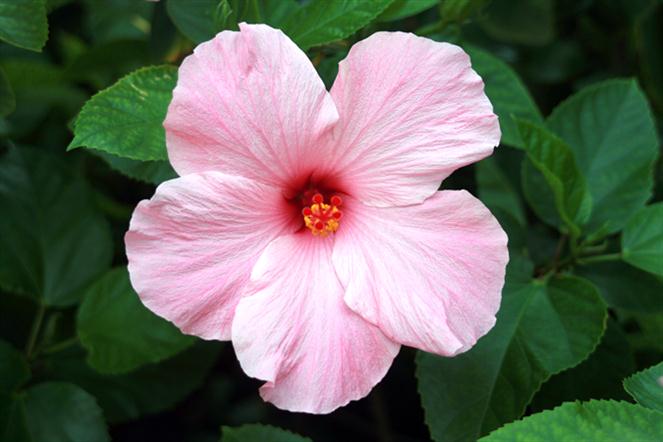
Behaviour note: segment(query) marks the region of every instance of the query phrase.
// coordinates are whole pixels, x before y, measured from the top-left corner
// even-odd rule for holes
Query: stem
[[[27,341],[25,349],[26,358],[30,359],[31,356],[35,347],[36,342],[40,332],[41,327],[44,317],[46,309],[45,305],[40,302],[35,318],[34,318],[30,334]]]
[[[78,336],[73,337],[65,340],[45,348],[40,353],[46,354],[50,354],[58,352],[70,347],[78,343]]]
[[[599,255],[585,257],[577,259],[578,264],[587,264],[601,262],[605,262],[620,261],[622,256],[621,253],[613,253],[609,254]]]

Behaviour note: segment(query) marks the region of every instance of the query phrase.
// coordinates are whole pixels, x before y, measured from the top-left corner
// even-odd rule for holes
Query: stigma
[[[311,204],[302,209],[302,213],[306,227],[311,231],[314,236],[326,237],[331,233],[336,232],[340,225],[340,221],[342,217],[342,213],[339,208],[342,204],[342,200],[339,196],[335,195],[331,197],[329,203],[325,203],[323,195],[317,192],[311,199]]]

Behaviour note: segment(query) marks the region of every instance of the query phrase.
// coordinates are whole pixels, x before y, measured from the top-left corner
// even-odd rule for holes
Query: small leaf
[[[612,233],[621,229],[629,218],[651,197],[653,188],[653,166],[658,156],[658,142],[653,118],[646,98],[634,80],[610,80],[586,88],[557,106],[546,122],[547,126],[567,143],[573,153],[580,173],[585,177],[588,191],[592,198],[592,211],[587,228],[589,234],[608,223],[607,233]]]
[[[378,21],[382,22],[386,22],[399,20],[416,15],[433,7],[438,4],[440,0],[419,0],[415,1],[409,0],[395,0],[390,6],[386,8],[378,18]]]
[[[222,435],[221,442],[260,442],[264,441],[275,442],[313,442],[309,438],[301,436],[286,430],[268,425],[256,424],[247,424],[239,427],[222,427]]]
[[[19,47],[35,51],[41,51],[48,37],[48,27],[46,5],[46,0],[0,0],[0,39]]]
[[[74,383],[95,396],[109,421],[114,423],[134,420],[140,416],[159,412],[167,409],[179,402],[202,385],[218,356],[221,345],[217,342],[198,341],[192,347],[173,357],[159,363],[146,365],[132,372],[121,375],[103,375],[91,369],[85,361],[83,351],[78,349],[68,352],[61,352],[44,360],[44,369],[49,379]]]
[[[14,347],[4,341],[0,340],[0,394],[10,394],[28,380],[30,376],[30,371],[27,363],[21,353],[17,351]]]
[[[617,261],[615,262],[593,263],[589,265],[576,266],[574,273],[591,281],[597,285],[601,294],[609,306],[635,312],[652,313],[663,312],[663,280],[659,277],[638,269],[626,263]]]
[[[227,24],[226,20],[233,12],[227,0],[168,0],[166,4],[168,14],[176,26],[181,32],[195,43],[199,43],[209,40],[214,37],[217,33],[226,28]]]
[[[175,355],[193,343],[193,337],[183,335],[175,326],[154,314],[143,305],[131,286],[126,268],[114,268],[89,288],[79,309],[77,319],[77,330],[81,343],[89,351],[88,360],[89,364],[101,373],[116,374],[128,372],[148,363],[154,363]]]
[[[104,151],[117,156],[138,160],[166,160],[167,156],[163,124],[177,79],[177,69],[172,66],[160,66],[140,69],[124,77],[112,86],[92,97],[84,106],[75,122],[74,138],[68,148],[69,150],[83,146]]]
[[[0,117],[3,117],[11,113],[15,108],[16,103],[14,93],[4,71],[0,67]]]
[[[81,177],[74,175],[66,163],[55,155],[34,149],[12,147],[0,157],[0,203],[6,216],[0,216],[0,285],[7,290],[31,296],[50,306],[65,306],[77,303],[84,287],[109,268],[112,257],[112,240],[108,223],[95,208],[92,191]]]
[[[580,173],[577,167],[571,150],[563,141],[544,128],[523,120],[518,120],[518,128],[521,136],[525,143],[527,155],[531,162],[541,173],[554,195],[555,206],[558,214],[572,235],[579,236],[582,226],[589,216],[592,202],[584,178]],[[525,194],[533,208],[537,211],[537,195],[538,189],[525,186]],[[546,221],[551,221],[546,216],[536,212]]]
[[[353,34],[371,22],[391,4],[393,0],[336,0],[332,2],[324,0],[312,0],[290,16],[283,26],[283,31],[304,50],[311,47],[343,39]]]
[[[624,388],[640,405],[663,413],[663,362],[660,363],[645,370],[639,372],[624,380]]]
[[[524,148],[524,144],[520,136],[514,117],[524,119],[536,123],[542,123],[543,119],[537,106],[526,88],[518,76],[507,64],[487,52],[469,45],[466,49],[471,58],[472,67],[482,78],[485,84],[485,91],[494,107],[494,111],[498,115],[502,136],[501,143],[520,148]]]
[[[641,210],[629,220],[624,230],[622,238],[622,253],[623,259],[634,266],[644,270],[658,275],[663,277],[663,202],[659,202],[648,206]]]
[[[427,423],[434,441],[472,441],[504,424],[520,417],[542,383],[552,375],[581,363],[594,350],[603,333],[607,314],[605,305],[593,285],[579,278],[565,276],[551,278],[546,285],[538,280],[525,284],[508,277],[495,327],[469,351],[453,358],[444,358],[421,352],[417,356],[417,377]]]
[[[0,422],[0,434],[4,440],[15,442],[30,442],[37,441],[60,442],[106,442],[110,440],[103,417],[103,413],[92,396],[78,387],[68,383],[50,382],[40,384],[30,388],[23,393],[13,395],[10,399],[11,403],[7,404],[7,397],[0,398],[5,403],[0,405],[0,412],[5,407],[10,413],[1,413]]]
[[[539,442],[584,441],[619,442],[630,441],[653,441],[657,439],[657,435],[663,434],[663,414],[626,402],[595,400],[587,402],[568,402],[553,410],[549,410],[529,416],[520,421],[504,426],[481,440],[481,442],[509,442],[516,441]]]

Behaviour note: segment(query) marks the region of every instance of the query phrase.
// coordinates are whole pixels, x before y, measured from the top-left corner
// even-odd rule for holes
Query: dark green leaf
[[[36,51],[41,51],[48,37],[48,30],[47,15],[45,0],[0,0],[0,39],[19,47]]]
[[[328,43],[348,37],[371,22],[391,4],[393,0],[338,0],[331,2],[324,0],[313,0],[290,16],[283,26],[283,31],[296,43],[305,50],[311,47]]]
[[[626,337],[616,322],[609,319],[607,323],[607,327],[601,342],[587,360],[577,366],[555,375],[545,382],[534,398],[531,407],[535,412],[556,407],[564,402],[576,400],[605,399],[613,399],[624,400],[629,399],[622,386],[622,379],[635,371],[635,363],[634,356]]]
[[[123,0],[84,0],[87,12],[85,16],[87,28],[89,33],[97,43],[106,43],[114,40],[133,39],[146,39],[150,30],[150,18],[154,6],[153,2],[147,1]]]
[[[248,424],[240,427],[222,427],[222,435],[221,442],[261,442],[265,441],[274,442],[313,442],[309,438],[298,435],[286,430],[268,425],[256,424]]]
[[[588,220],[592,203],[585,180],[577,168],[573,154],[568,146],[560,139],[544,128],[523,120],[518,120],[518,129],[525,144],[528,158],[543,176],[548,186],[553,191],[556,210],[569,232],[573,235],[579,236],[582,225]],[[540,217],[549,222],[551,221],[548,216],[539,209],[541,200],[538,199],[538,188],[532,188],[530,183],[525,182],[525,194],[529,202]],[[544,208],[549,211],[549,207]]]
[[[385,22],[403,19],[417,14],[433,7],[438,4],[440,0],[395,0],[390,6],[386,8],[378,18],[378,21]]]
[[[525,217],[522,205],[517,193],[494,158],[487,158],[476,164],[476,177],[479,195],[483,203],[492,211],[498,208],[505,211],[516,219],[521,226],[525,225]]]
[[[170,66],[144,68],[127,75],[112,86],[92,97],[84,106],[75,122],[74,138],[67,149],[72,149],[83,146],[104,151],[117,156],[138,160],[166,160],[165,132],[162,126],[177,78],[177,68]]]
[[[94,153],[102,158],[113,169],[131,178],[148,183],[157,185],[164,181],[177,177],[177,175],[170,165],[169,161],[141,161],[118,157],[102,151],[93,151]]]
[[[8,290],[30,295],[51,306],[66,306],[78,302],[81,289],[109,268],[112,256],[112,241],[107,221],[95,210],[92,193],[85,181],[72,173],[67,164],[58,157],[35,149],[14,147],[3,153],[0,162],[0,205],[8,216],[0,216],[0,284]]]
[[[660,54],[663,53],[663,28],[660,23],[663,23],[663,2],[658,1],[658,5],[651,4],[647,12],[642,14],[638,19],[635,28],[634,38],[635,42],[645,87],[653,103],[659,112],[663,111],[663,60]]]
[[[641,405],[663,413],[663,361],[661,363],[639,372],[624,380],[624,387],[629,394]]]
[[[0,65],[5,72],[16,97],[16,110],[7,118],[12,124],[12,137],[16,138],[29,133],[40,125],[51,109],[56,108],[59,114],[64,114],[66,119],[78,112],[87,95],[78,88],[68,83],[59,67],[40,61],[28,59],[5,59],[0,61]]]
[[[194,339],[190,336],[185,336],[172,324],[154,314],[143,305],[131,286],[126,268],[122,267],[111,270],[89,288],[79,309],[77,320],[77,332],[82,344],[88,351],[88,363],[101,373],[116,374],[128,372],[148,363],[154,363],[173,356],[192,344]]]
[[[658,143],[653,120],[646,98],[633,80],[610,80],[584,89],[557,106],[547,121],[547,126],[567,143],[574,155],[579,170],[586,180],[588,190],[592,198],[592,211],[587,228],[590,234],[608,222],[608,232],[612,233],[621,229],[629,218],[651,197],[653,186],[652,169],[658,155]]]
[[[22,354],[9,344],[4,341],[0,340],[0,393],[10,394],[30,378],[30,371],[27,363]]]
[[[155,413],[170,408],[202,385],[203,381],[212,367],[219,353],[220,347],[219,342],[207,342],[199,341],[195,345],[176,356],[157,364],[146,365],[133,372],[122,375],[103,375],[94,371],[86,364],[83,353],[78,351],[55,355],[44,362],[48,378],[75,383],[96,397],[110,422],[122,422],[135,419],[142,415]]]
[[[462,23],[482,9],[491,0],[442,0],[440,8],[440,12],[441,20],[446,23],[452,22],[453,23]]]
[[[515,147],[524,148],[516,123],[512,117],[513,116],[537,123],[541,123],[543,119],[539,110],[528,91],[518,76],[506,63],[486,52],[474,47],[465,47],[472,60],[472,66],[482,78],[485,84],[485,91],[494,107],[494,111],[498,115],[502,134],[501,142]]]
[[[606,307],[593,285],[580,278],[565,276],[550,279],[547,284],[537,281],[526,284],[509,282],[506,287],[495,327],[468,352],[452,358],[443,358],[420,352],[417,358],[417,375],[419,382],[419,390],[432,438],[436,441],[471,441],[504,424],[520,417],[542,383],[552,375],[581,363],[594,349],[605,329]]]
[[[595,263],[588,265],[578,266],[574,269],[574,273],[590,280],[597,285],[603,297],[610,306],[630,311],[650,313],[663,312],[663,282],[660,278],[638,269],[622,262],[606,262],[604,263]]]
[[[0,117],[3,117],[11,113],[15,108],[15,97],[6,75],[0,67]]]
[[[183,34],[196,43],[200,43],[209,40],[222,30],[227,28],[227,20],[232,12],[233,12],[227,0],[167,0],[167,10],[169,15],[176,26]]]
[[[554,5],[552,0],[493,0],[484,11],[484,19],[480,21],[481,26],[491,37],[505,42],[529,45],[543,45],[551,41],[555,36],[554,21]]]
[[[539,442],[585,441],[617,442],[632,441],[655,441],[663,432],[663,414],[626,402],[608,401],[590,401],[585,403],[577,402],[573,403],[569,402],[553,410],[549,410],[527,417],[520,421],[505,426],[481,439],[481,442],[509,442],[516,441]]]
[[[0,435],[3,441],[20,442],[105,442],[110,441],[101,410],[92,396],[78,387],[68,383],[52,382],[40,384],[29,389],[22,393],[11,396],[9,405],[6,397],[0,399],[5,403],[0,405],[0,410],[7,413],[0,413]]]
[[[633,265],[644,270],[658,275],[663,277],[663,202],[659,202],[648,206],[640,211],[629,220],[624,230],[622,238],[622,255],[624,260]]]

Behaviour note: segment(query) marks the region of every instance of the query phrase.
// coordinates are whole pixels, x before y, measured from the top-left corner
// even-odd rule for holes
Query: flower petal
[[[333,131],[334,163],[330,170],[340,175],[345,187],[352,190],[352,194],[366,204],[376,206],[404,205],[421,202],[439,188],[440,182],[455,170],[490,155],[500,139],[499,124],[483,88],[483,80],[471,69],[469,57],[460,47],[400,32],[378,32],[353,46],[346,59],[342,61],[331,93],[341,117]]]
[[[321,154],[317,138],[338,120],[338,115],[333,101],[306,55],[283,33],[266,25],[249,25],[241,23],[239,32],[223,31],[212,40],[198,46],[192,55],[186,58],[180,67],[178,80],[164,125],[169,157],[174,169],[181,175],[189,173],[215,170],[247,177],[263,182],[280,185],[310,171]]]
[[[443,191],[437,193],[422,204],[408,207],[374,208],[346,199],[343,224],[336,234],[333,256],[334,266],[341,281],[346,288],[345,300],[349,307],[370,322],[376,324],[391,338],[399,343],[442,355],[451,356],[467,350],[494,325],[496,313],[499,307],[508,255],[506,234],[486,207],[466,191]]]
[[[152,199],[140,202],[135,210],[125,239],[131,282],[144,304],[154,312],[172,322],[185,333],[196,335],[206,339],[230,340],[230,328],[236,305],[253,266],[268,243],[281,234],[290,232],[297,228],[298,216],[278,191],[244,178],[231,176],[216,172],[208,172],[201,174],[192,174],[160,184]]]
[[[232,341],[242,368],[250,376],[267,381],[260,390],[263,398],[283,409],[313,413],[327,413],[349,402],[366,396],[373,386],[384,377],[400,347],[385,337],[381,331],[350,310],[343,301],[343,290],[331,265],[332,238],[322,239],[304,231],[294,235],[280,237],[269,245],[254,268],[246,295],[238,305],[232,329]]]

